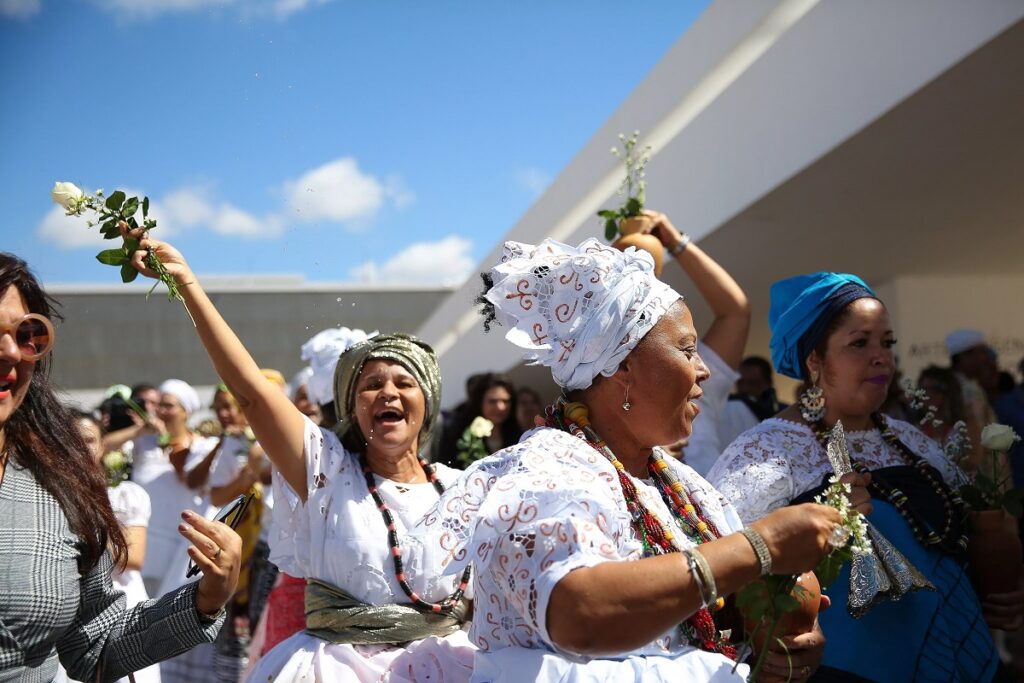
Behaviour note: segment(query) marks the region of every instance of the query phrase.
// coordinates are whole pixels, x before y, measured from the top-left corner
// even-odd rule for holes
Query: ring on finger
[[[839,548],[845,545],[849,537],[850,533],[848,529],[841,524],[837,524],[832,529],[829,534],[827,541],[832,548]]]
[[[223,549],[221,547],[217,546],[217,550],[216,551],[210,558],[212,560],[217,560],[221,554]]]

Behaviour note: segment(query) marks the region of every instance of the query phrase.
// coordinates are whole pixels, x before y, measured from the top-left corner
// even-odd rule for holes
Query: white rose
[[[1008,451],[1020,437],[1015,432],[1012,427],[1005,425],[994,423],[985,426],[982,432],[981,439],[981,445],[985,448],[993,451],[1004,452]]]
[[[84,196],[82,190],[72,183],[68,182],[56,182],[51,192],[51,196],[54,202],[61,206],[67,211],[74,211],[77,207],[78,203]]]
[[[477,438],[486,438],[491,436],[493,429],[493,423],[489,420],[481,416],[477,416],[472,422],[469,427],[470,434]]]

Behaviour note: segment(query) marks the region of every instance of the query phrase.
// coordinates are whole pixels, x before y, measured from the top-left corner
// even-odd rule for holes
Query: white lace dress
[[[729,445],[707,475],[709,481],[727,498],[732,501],[741,518],[747,523],[757,520],[772,511],[787,505],[800,494],[820,486],[832,470],[824,451],[811,429],[805,425],[779,418],[770,418],[744,433]],[[851,459],[864,465],[871,470],[909,464],[900,452],[888,446],[877,429],[846,432]],[[935,467],[950,486],[956,482],[955,469],[937,444],[909,423],[889,418],[889,424],[904,444]]]
[[[357,456],[345,450],[334,433],[320,428],[306,419],[307,500],[304,504],[282,477],[273,476],[275,504],[269,542],[272,562],[289,575],[321,580],[337,586],[363,602],[378,605],[410,602],[395,578],[385,523],[370,495]],[[430,637],[405,646],[333,644],[302,631],[285,640],[268,652],[250,674],[249,682],[284,681],[304,682],[329,681],[465,682],[470,677],[474,651],[462,629],[444,638]],[[438,502],[438,494],[432,484],[402,484],[377,477],[378,489],[394,516],[409,584],[426,600],[436,602],[455,591],[459,576],[441,576],[440,568],[424,558],[421,546],[409,541],[406,529]],[[448,486],[460,472],[435,464],[438,478]]]
[[[477,648],[473,681],[742,681],[748,669],[742,665],[733,673],[733,662],[723,656],[694,649],[675,627],[644,647],[612,657],[591,658],[578,656],[557,648],[547,631],[547,612],[552,590],[572,570],[608,562],[641,559],[642,544],[634,535],[617,475],[608,460],[584,441],[555,429],[542,428],[529,432],[522,442],[475,463],[446,493],[438,507],[418,524],[414,533],[450,576],[457,576],[468,561],[474,562],[474,616],[469,635]],[[733,507],[689,467],[666,458],[706,514],[725,535],[742,527]],[[645,506],[665,524],[675,524],[653,483],[635,480],[637,491]]]

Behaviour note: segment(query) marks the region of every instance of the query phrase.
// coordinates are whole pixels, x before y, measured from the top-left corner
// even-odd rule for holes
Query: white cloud
[[[103,240],[96,227],[88,228],[85,217],[67,216],[62,208],[58,206],[53,206],[40,223],[37,231],[40,237],[47,243],[63,249],[72,249],[90,246],[97,246],[102,244]]]
[[[263,216],[258,216],[216,196],[208,187],[195,185],[180,187],[160,197],[151,196],[150,216],[158,220],[159,239],[170,238],[189,230],[204,229],[220,235],[250,239],[264,239],[280,236],[290,224],[315,222],[340,223],[356,229],[374,217],[386,202],[401,209],[415,201],[415,195],[397,175],[382,183],[372,176],[361,172],[355,158],[343,157],[317,167],[280,186],[284,205]],[[41,219],[38,229],[39,236],[61,248],[74,249],[97,243],[85,227],[85,219],[79,220],[66,217],[58,207],[54,207]],[[124,188],[127,194],[142,197],[145,193]]]
[[[41,0],[0,0],[0,17],[7,17],[17,19],[25,19],[39,12],[41,8]]]
[[[551,181],[551,177],[549,173],[538,168],[533,167],[519,168],[515,172],[515,178],[517,183],[522,187],[535,195],[540,195],[547,187]]]
[[[382,264],[369,261],[351,270],[351,274],[354,279],[366,283],[394,283],[428,285],[442,284],[449,285],[457,285],[462,283],[470,273],[475,263],[470,254],[471,241],[452,235],[435,242],[413,243]]]
[[[308,171],[297,179],[285,182],[282,188],[290,219],[301,222],[315,222],[325,220],[337,222],[347,222],[372,216],[381,208],[385,195],[385,188],[375,177],[362,173],[359,169],[355,159],[351,157],[343,157]]]
[[[316,6],[324,5],[333,0],[274,0],[273,5],[273,12],[277,18],[284,19],[293,14],[304,10],[311,5]]]

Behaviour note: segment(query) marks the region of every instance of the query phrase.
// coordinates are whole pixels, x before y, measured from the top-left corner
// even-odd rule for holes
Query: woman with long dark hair
[[[0,549],[0,678],[47,682],[56,676],[58,657],[71,676],[82,681],[113,680],[214,638],[222,621],[222,606],[233,592],[237,581],[240,540],[231,529],[186,511],[180,533],[190,541],[189,553],[205,573],[202,580],[126,611],[124,595],[112,586],[111,571],[115,563],[125,566],[127,543],[109,502],[104,478],[94,463],[73,415],[57,399],[49,379],[54,333],[50,319],[56,316],[52,303],[24,262],[12,254],[0,253]]]

